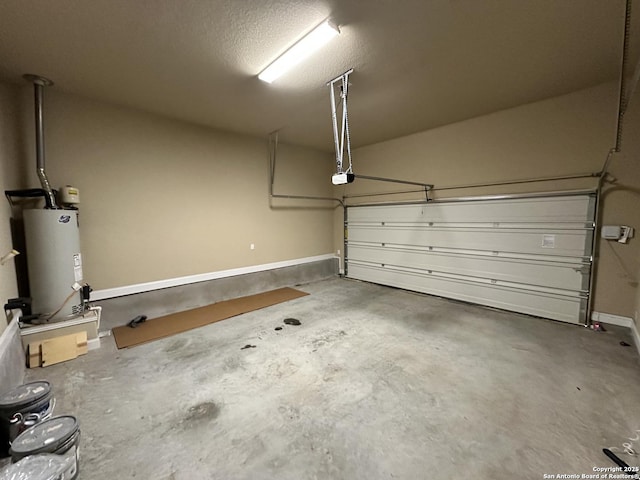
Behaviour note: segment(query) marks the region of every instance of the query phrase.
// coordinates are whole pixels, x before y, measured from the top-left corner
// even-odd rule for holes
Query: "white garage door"
[[[595,196],[589,194],[511,198],[347,207],[346,273],[347,277],[573,323],[585,323],[589,291],[589,281],[594,224]]]

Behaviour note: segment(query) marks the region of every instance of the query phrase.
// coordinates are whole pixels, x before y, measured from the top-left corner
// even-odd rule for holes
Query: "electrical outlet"
[[[337,255],[339,256],[341,252],[339,248],[337,251]]]

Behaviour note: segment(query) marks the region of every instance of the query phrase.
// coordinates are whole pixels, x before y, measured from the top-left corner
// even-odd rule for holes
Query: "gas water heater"
[[[78,212],[73,210],[51,209],[30,209],[23,211],[30,293],[32,300],[32,311],[36,313],[51,314],[60,308],[55,317],[59,318],[81,313],[83,309],[81,296],[74,287],[79,288],[83,281],[82,260],[80,249],[80,240]]]

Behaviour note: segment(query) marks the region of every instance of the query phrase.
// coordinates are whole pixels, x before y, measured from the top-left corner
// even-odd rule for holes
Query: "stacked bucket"
[[[39,480],[72,480],[77,478],[79,470],[79,449],[80,431],[77,419],[72,416],[53,416],[55,401],[49,381],[37,381],[22,385],[0,396],[0,437],[2,441],[0,449],[3,456],[10,455],[12,464],[0,472],[0,480],[28,479]]]

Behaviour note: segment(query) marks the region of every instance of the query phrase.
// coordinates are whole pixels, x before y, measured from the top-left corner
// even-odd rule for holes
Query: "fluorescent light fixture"
[[[305,36],[280,56],[258,75],[259,79],[268,83],[271,83],[286,72],[326,44],[330,39],[339,34],[339,30],[337,26],[329,20],[326,20]]]

